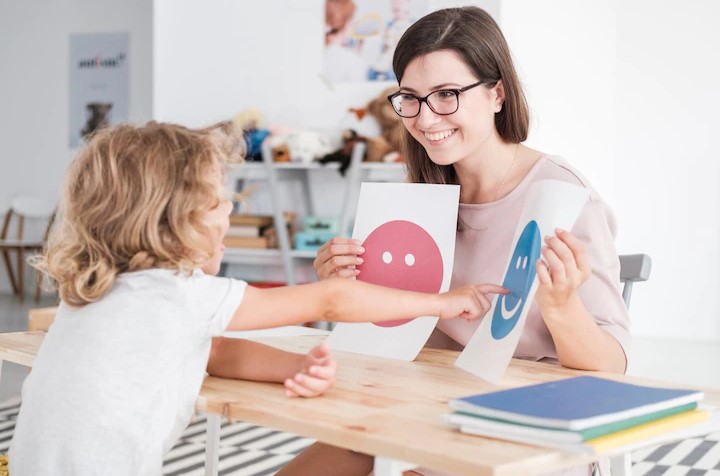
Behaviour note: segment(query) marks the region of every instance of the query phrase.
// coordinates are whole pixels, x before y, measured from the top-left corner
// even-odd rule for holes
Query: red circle
[[[427,231],[415,223],[404,220],[395,220],[383,224],[371,232],[363,243],[365,251],[362,257],[364,262],[357,267],[360,271],[357,280],[398,289],[430,293],[438,293],[441,287],[443,278],[443,261],[438,245]],[[381,327],[395,327],[406,323],[415,318],[387,321],[375,324]]]

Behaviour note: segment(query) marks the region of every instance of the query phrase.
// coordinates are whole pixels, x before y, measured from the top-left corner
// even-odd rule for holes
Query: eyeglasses
[[[394,110],[400,117],[407,118],[411,118],[419,115],[422,103],[425,102],[430,109],[436,114],[441,115],[449,115],[455,113],[459,107],[459,94],[482,84],[487,84],[494,81],[488,80],[481,80],[473,84],[459,89],[444,89],[435,91],[423,97],[419,97],[406,92],[397,92],[387,97]]]

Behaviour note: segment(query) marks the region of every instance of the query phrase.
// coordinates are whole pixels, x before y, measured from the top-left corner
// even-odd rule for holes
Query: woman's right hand
[[[317,252],[317,256],[313,263],[315,269],[317,274],[320,279],[326,279],[332,277],[350,278],[358,275],[360,271],[354,268],[364,261],[360,256],[365,250],[361,245],[362,241],[340,236],[337,236],[328,241],[319,248]]]

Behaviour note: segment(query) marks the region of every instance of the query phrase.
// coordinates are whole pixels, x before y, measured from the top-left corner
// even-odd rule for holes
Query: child
[[[190,420],[207,364],[209,372],[221,376],[283,382],[289,396],[316,396],[331,387],[336,366],[324,344],[301,356],[245,341],[216,340],[211,350],[211,339],[224,331],[261,328],[318,320],[337,321],[389,320],[411,315],[480,318],[490,306],[485,293],[505,292],[499,285],[470,286],[439,295],[399,291],[343,279],[332,279],[303,286],[269,289],[254,288],[239,280],[210,276],[218,272],[223,251],[222,239],[229,225],[230,201],[222,198],[223,166],[229,157],[218,136],[173,125],[154,123],[141,127],[123,125],[98,132],[70,167],[61,203],[59,221],[37,266],[56,282],[63,301],[23,388],[23,401],[10,451],[10,470],[12,475],[160,475],[163,455],[171,447]]]

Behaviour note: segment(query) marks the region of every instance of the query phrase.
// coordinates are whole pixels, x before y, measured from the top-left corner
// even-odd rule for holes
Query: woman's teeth
[[[451,130],[449,130],[438,132],[431,133],[427,132],[423,133],[428,140],[433,141],[439,141],[444,139],[448,137],[454,133],[455,129]]]

